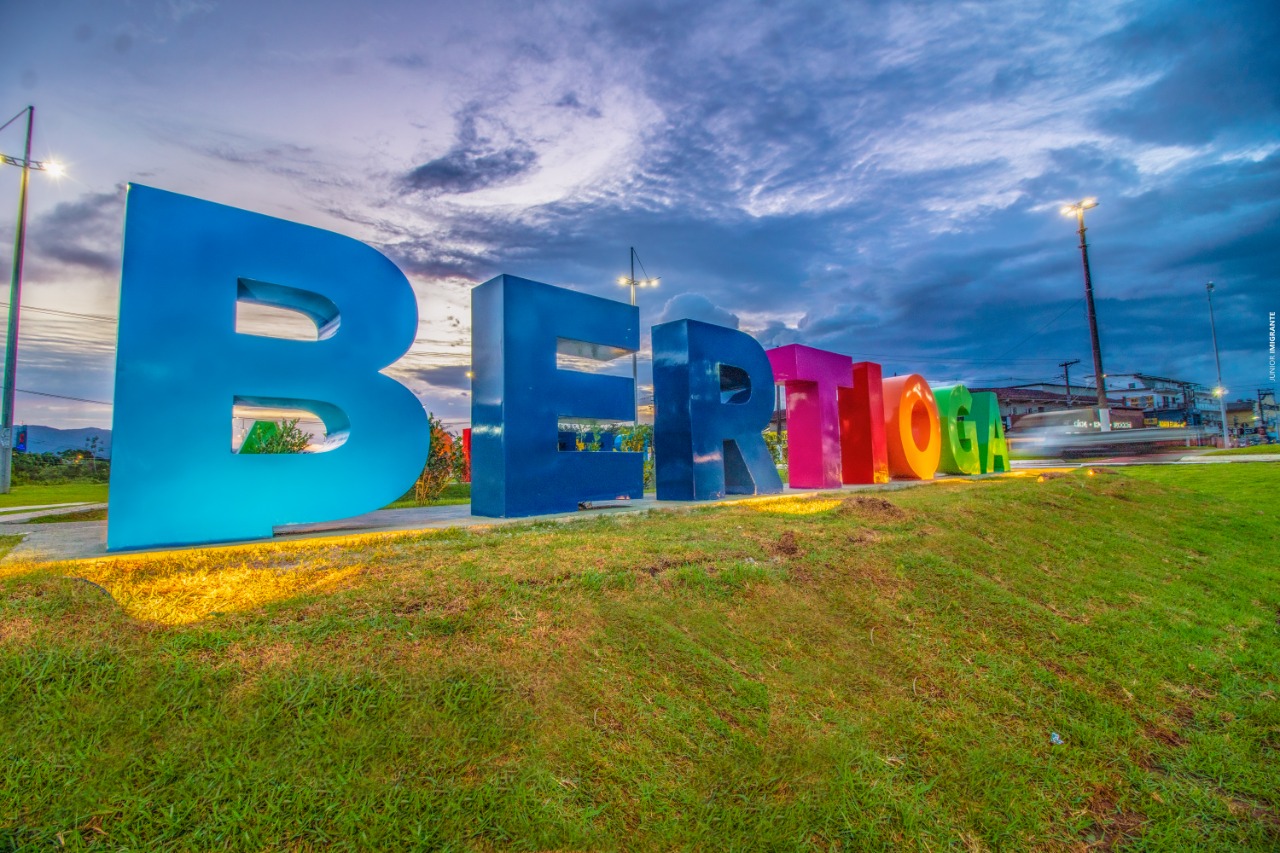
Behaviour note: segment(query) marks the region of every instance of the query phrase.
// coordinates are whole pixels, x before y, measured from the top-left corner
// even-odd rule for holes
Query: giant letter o
[[[883,399],[890,474],[895,477],[926,480],[932,479],[937,470],[941,454],[941,439],[938,412],[932,391],[928,383],[919,375],[913,374],[906,376],[883,379]]]

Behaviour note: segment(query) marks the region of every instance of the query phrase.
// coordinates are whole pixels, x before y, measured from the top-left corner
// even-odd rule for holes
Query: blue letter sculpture
[[[653,327],[655,410],[655,459],[658,500],[710,500],[730,494],[769,494],[782,492],[782,483],[762,435],[772,416],[774,400],[772,367],[764,350],[752,337],[736,330],[692,320],[682,320]]]
[[[271,536],[276,525],[344,518],[379,508],[406,492],[420,472],[429,448],[428,418],[411,391],[378,371],[403,355],[415,337],[418,307],[409,281],[386,257],[357,240],[326,231],[135,184],[129,188],[118,337],[108,544],[110,550],[219,542]],[[321,419],[330,438],[346,435],[345,443],[324,453],[235,455],[231,449],[232,410],[236,404],[307,410]],[[269,305],[302,313],[317,325],[318,341],[284,340],[236,333],[236,301]],[[156,437],[158,423],[181,437],[170,444]]]
[[[630,378],[558,369],[557,354],[607,361],[637,350],[639,341],[639,309],[629,305],[503,274],[473,289],[472,513],[480,516],[515,517],[577,510],[579,502],[643,497],[643,455],[639,453],[559,451],[559,420],[634,420],[634,385]]]

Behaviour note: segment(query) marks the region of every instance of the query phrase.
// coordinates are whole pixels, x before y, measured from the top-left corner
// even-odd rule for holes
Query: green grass
[[[465,504],[470,502],[471,483],[451,483],[446,486],[439,499],[425,504],[419,504],[414,500],[412,490],[411,492],[384,508],[391,509],[407,508],[422,506],[435,506]]]
[[[1280,445],[1272,444],[1267,445],[1255,445],[1247,447],[1243,447],[1213,450],[1203,455],[1212,456],[1260,455],[1265,454],[1280,454]]]
[[[108,484],[104,483],[66,483],[43,485],[14,485],[8,494],[0,495],[0,509],[21,506],[34,506],[63,503],[86,502],[102,503],[107,501]]]
[[[0,536],[0,558],[2,558],[12,550],[12,548],[21,542],[23,538],[21,535],[12,535],[6,534]]]
[[[62,523],[107,520],[107,509],[100,508],[40,516],[29,519],[24,523],[42,524],[49,523]]]
[[[81,564],[0,566],[0,848],[205,849],[1065,850],[1126,844],[1138,850],[1278,849],[1280,837],[1280,588],[1274,495],[1280,464],[1149,467],[938,483],[934,487],[540,524],[127,557]],[[233,603],[232,585],[261,596]],[[134,617],[167,612],[170,627]],[[225,596],[192,611],[201,594]]]

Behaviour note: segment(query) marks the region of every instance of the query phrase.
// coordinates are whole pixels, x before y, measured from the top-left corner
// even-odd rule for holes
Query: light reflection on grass
[[[810,515],[822,513],[833,509],[841,504],[841,499],[827,499],[807,497],[784,497],[779,499],[753,501],[745,505],[756,511],[761,512],[791,515]]]
[[[45,571],[86,579],[104,588],[128,616],[141,621],[171,626],[192,624],[217,613],[244,612],[306,593],[328,592],[346,585],[360,573],[366,562],[351,563],[349,550],[421,535],[430,531],[405,533],[381,533],[233,547],[152,552],[57,564],[18,562],[0,565],[0,579]]]

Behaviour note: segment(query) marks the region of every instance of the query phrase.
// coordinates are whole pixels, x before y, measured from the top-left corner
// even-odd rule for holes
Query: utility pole
[[[1067,403],[1067,408],[1070,409],[1073,401],[1071,389],[1069,371],[1071,366],[1080,363],[1080,359],[1074,359],[1058,364],[1063,369],[1066,389]]]
[[[1264,400],[1267,395],[1271,395],[1272,401],[1270,408],[1276,409],[1275,393],[1273,389],[1262,388],[1258,388],[1257,392],[1259,416],[1259,420],[1262,427],[1264,436],[1268,431],[1268,424]],[[1280,423],[1276,426],[1280,430]]]
[[[1089,321],[1099,417],[1103,425],[1103,431],[1109,431],[1109,416],[1105,382],[1105,374],[1102,361],[1086,240],[1085,236],[1084,211],[1096,207],[1098,203],[1096,199],[1090,198],[1062,208],[1062,213],[1069,216],[1073,214],[1077,217],[1084,277],[1087,311]]]
[[[27,201],[29,174],[32,167],[31,154],[34,113],[34,106],[28,106],[25,111],[27,115],[25,142],[20,182],[19,203],[11,277],[5,358],[3,374],[3,388],[0,392],[0,494],[9,494],[11,485],[13,441],[14,402],[16,384],[16,365],[25,241]]]

